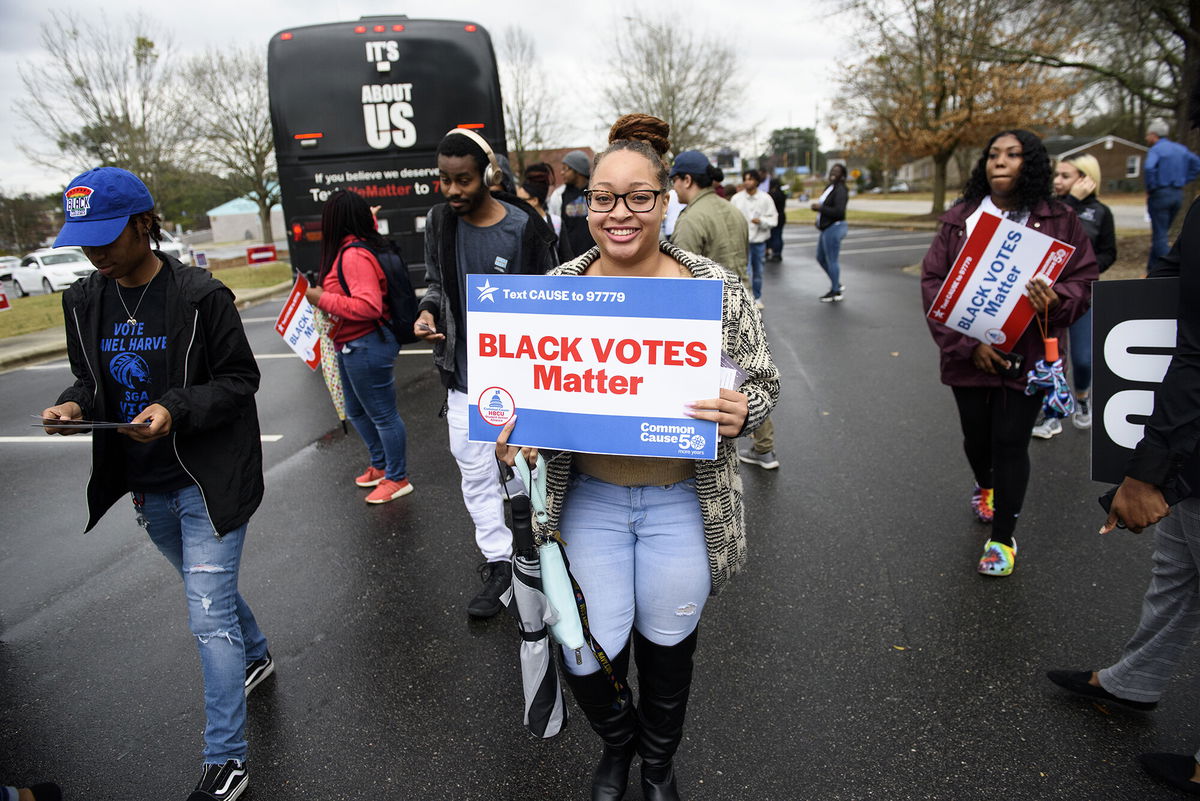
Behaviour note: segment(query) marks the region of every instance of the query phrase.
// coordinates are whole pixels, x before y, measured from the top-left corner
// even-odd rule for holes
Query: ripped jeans
[[[712,585],[703,525],[694,479],[665,486],[626,487],[610,484],[585,474],[574,475],[564,501],[560,528],[571,570],[585,596],[591,632],[611,659],[624,648],[633,627],[653,643],[671,647],[695,631]],[[583,665],[577,665],[574,651],[563,650],[568,671],[581,676],[601,669],[588,648],[582,649]]]
[[[203,675],[206,718],[204,762],[221,764],[230,759],[245,760],[247,749],[245,734],[246,710],[244,688],[246,666],[267,654],[267,641],[237,588],[239,567],[246,529],[244,525],[217,538],[198,487],[194,485],[167,493],[134,493],[133,500],[139,523],[146,529],[153,543],[182,577],[187,601],[189,627],[197,641]]]

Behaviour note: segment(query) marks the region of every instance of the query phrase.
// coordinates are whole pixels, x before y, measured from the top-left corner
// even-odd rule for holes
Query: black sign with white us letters
[[[1174,277],[1093,282],[1093,410],[1091,478],[1096,481],[1114,484],[1122,482],[1127,463],[1143,434],[1145,422],[1154,409],[1154,394],[1164,377],[1176,345],[1176,320],[1178,312],[1179,282]]]

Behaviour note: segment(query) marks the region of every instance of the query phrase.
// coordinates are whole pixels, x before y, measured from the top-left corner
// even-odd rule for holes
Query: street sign
[[[277,260],[276,249],[274,245],[261,245],[250,247],[246,249],[247,264],[252,266]]]

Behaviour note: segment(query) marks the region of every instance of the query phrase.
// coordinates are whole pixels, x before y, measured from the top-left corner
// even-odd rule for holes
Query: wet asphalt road
[[[775,417],[779,471],[745,470],[750,564],[705,611],[686,737],[676,762],[685,799],[1139,799],[1175,797],[1140,773],[1133,756],[1145,750],[1193,751],[1200,741],[1195,670],[1185,664],[1157,712],[1147,716],[1067,697],[1042,678],[1047,667],[1097,667],[1113,659],[1136,620],[1151,547],[1146,535],[1098,536],[1100,487],[1087,480],[1088,436],[1068,426],[1055,441],[1033,443],[1034,479],[1018,533],[1019,565],[1010,579],[987,579],[973,571],[987,532],[968,513],[971,477],[961,452],[951,393],[937,381],[936,354],[920,315],[916,278],[899,271],[921,257],[930,234],[852,230],[843,248],[844,304],[817,303],[828,284],[813,260],[815,231],[792,229],[782,264],[768,265],[765,317],[785,388]],[[412,496],[370,508],[350,481],[366,462],[360,441],[341,435],[320,381],[293,359],[264,358],[260,411],[269,490],[248,534],[240,585],[269,638],[279,669],[249,701],[251,799],[584,799],[598,743],[580,716],[552,741],[533,741],[521,726],[518,636],[507,616],[476,623],[464,615],[479,561],[438,410],[443,396],[427,356],[398,359],[398,401],[408,428]],[[200,674],[178,581],[121,504],[89,536],[81,534],[89,446],[64,440],[23,442],[0,439],[0,781],[58,780],[70,799],[185,799],[196,777],[203,725]],[[69,378],[60,364],[0,375],[0,437],[33,436],[27,415],[48,405]],[[243,312],[256,354],[285,353],[271,326],[277,303]]]

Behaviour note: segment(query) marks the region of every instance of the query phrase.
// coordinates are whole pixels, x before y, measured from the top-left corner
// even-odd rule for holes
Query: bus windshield
[[[468,126],[487,139],[498,154],[506,151],[498,73],[490,37],[483,27],[469,22],[409,19],[398,15],[288,29],[273,36],[268,49],[269,92],[283,208],[293,268],[312,276],[319,270],[321,209],[325,200],[336,188],[360,192],[377,211],[379,230],[399,244],[415,280],[424,281],[423,225],[426,212],[439,200],[435,148],[449,129]]]

